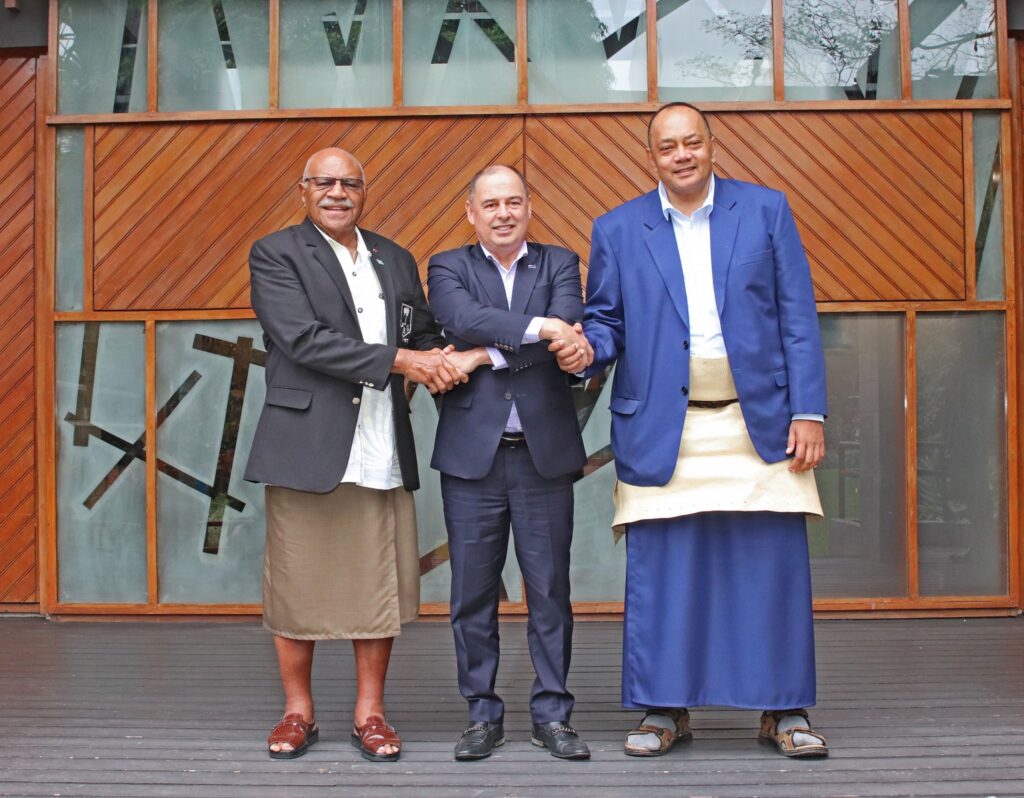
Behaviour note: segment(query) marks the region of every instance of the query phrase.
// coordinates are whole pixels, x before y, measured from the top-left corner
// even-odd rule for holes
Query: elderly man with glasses
[[[264,626],[273,633],[285,698],[284,716],[268,736],[269,757],[283,760],[301,756],[318,737],[311,687],[311,669],[316,639],[352,639],[358,679],[351,741],[369,761],[393,761],[399,757],[401,740],[385,718],[384,685],[393,642],[402,624],[415,619],[419,608],[419,577],[416,523],[411,491],[418,487],[418,472],[404,380],[427,385],[432,393],[447,391],[467,376],[445,358],[442,337],[426,302],[415,262],[409,252],[382,236],[357,227],[368,194],[362,166],[350,153],[332,147],[311,156],[298,187],[307,216],[303,222],[256,241],[250,255],[252,305],[265,332],[267,394],[248,463],[245,479],[266,483],[267,538],[264,571]]]

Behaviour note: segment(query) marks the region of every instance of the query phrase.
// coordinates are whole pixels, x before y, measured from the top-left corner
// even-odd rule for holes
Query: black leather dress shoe
[[[467,728],[455,748],[455,759],[459,761],[479,760],[490,756],[494,748],[503,745],[505,741],[503,723],[477,722]]]
[[[557,721],[543,723],[534,723],[531,742],[535,745],[547,748],[554,757],[565,759],[590,759],[590,753],[589,748],[580,738],[575,730],[563,722]]]

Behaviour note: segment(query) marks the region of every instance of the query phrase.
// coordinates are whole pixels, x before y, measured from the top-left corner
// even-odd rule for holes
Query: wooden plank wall
[[[37,601],[37,541],[35,450],[34,298],[36,62],[33,58],[0,58],[0,321],[0,477],[0,611],[24,609]]]
[[[335,144],[351,150],[365,163],[370,183],[366,225],[409,247],[424,269],[430,253],[469,241],[472,231],[463,219],[463,193],[470,176],[484,164],[500,162],[521,165],[536,193],[533,236],[566,245],[586,257],[592,218],[654,186],[645,155],[646,115],[642,114],[561,115],[173,123],[96,126],[94,147],[93,308],[106,311],[242,309],[248,301],[246,256],[252,240],[302,218],[295,184],[308,153]],[[820,301],[957,300],[965,299],[963,132],[960,112],[746,112],[712,114],[721,173],[786,190],[807,248]]]

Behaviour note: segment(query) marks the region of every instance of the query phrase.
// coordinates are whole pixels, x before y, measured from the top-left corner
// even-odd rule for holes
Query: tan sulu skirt
[[[398,636],[401,624],[414,620],[419,612],[419,562],[415,509],[412,494],[400,487],[392,490],[377,490],[344,483],[325,495],[272,486],[266,486],[266,543],[264,567],[263,620],[265,628],[277,636],[299,640],[384,638]]]
[[[617,481],[614,495],[616,511],[612,523],[615,540],[620,538],[629,523],[644,520],[670,518],[698,513],[724,511],[761,511],[823,515],[813,471],[796,474],[789,471],[790,459],[768,464],[758,455],[750,439],[738,401],[721,408],[688,408],[682,434],[676,468],[669,482],[660,487],[640,487]],[[690,357],[690,399],[704,401],[732,399],[737,396],[727,358],[706,359]]]

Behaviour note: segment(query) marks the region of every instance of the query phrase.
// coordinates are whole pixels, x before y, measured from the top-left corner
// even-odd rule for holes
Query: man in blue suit
[[[594,221],[584,328],[593,370],[617,362],[611,397],[611,438],[618,478],[614,527],[628,536],[623,667],[623,704],[647,710],[639,725],[626,736],[625,751],[632,756],[657,756],[691,736],[687,706],[722,705],[763,710],[760,737],[788,756],[824,756],[828,750],[824,737],[810,729],[805,708],[815,701],[814,651],[805,513],[821,513],[812,471],[824,456],[825,368],[809,268],[785,195],[774,190],[713,175],[715,142],[703,113],[689,104],[671,103],[654,114],[649,130],[649,159],[660,180],[658,189],[613,210]]]
[[[568,723],[574,698],[566,688],[573,623],[569,591],[569,559],[573,519],[573,483],[586,461],[569,380],[548,348],[549,340],[561,340],[563,368],[573,372],[585,366],[585,342],[571,326],[583,317],[578,255],[560,247],[526,243],[531,201],[523,175],[506,166],[490,166],[472,178],[466,208],[479,243],[435,255],[428,266],[429,300],[448,341],[457,350],[448,357],[473,379],[443,396],[431,467],[439,469],[452,573],[451,608],[460,690],[469,703],[469,725],[455,749],[456,760],[482,759],[504,742],[503,703],[494,690],[499,655],[498,616],[500,573],[506,557],[510,524],[526,589],[529,649],[536,674],[530,701],[534,744],[548,748],[554,756],[569,759],[589,759],[589,750]]]

